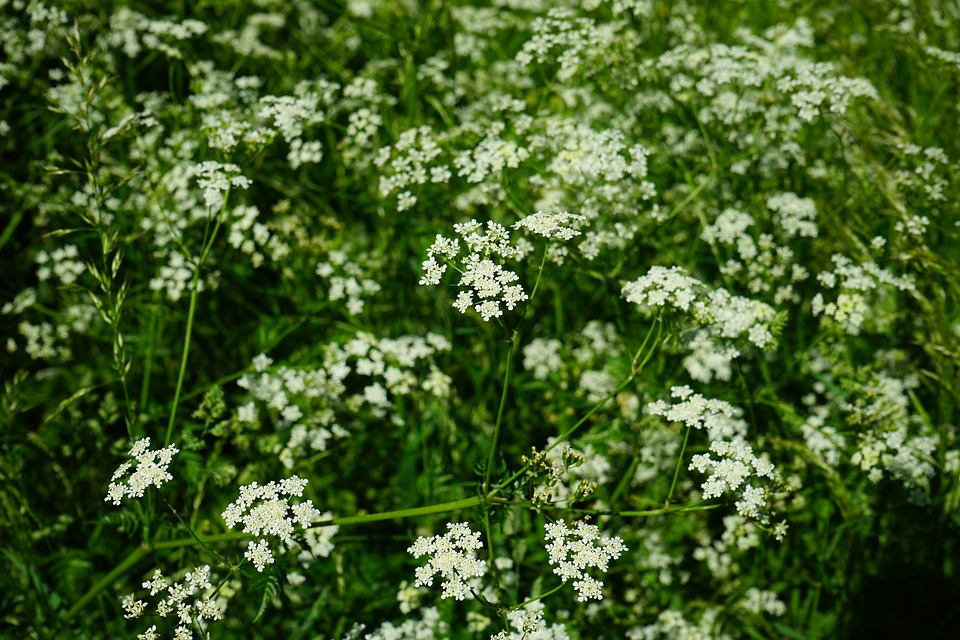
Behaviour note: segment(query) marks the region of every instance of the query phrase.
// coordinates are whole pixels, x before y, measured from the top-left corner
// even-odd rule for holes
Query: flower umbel
[[[127,454],[136,460],[136,467],[130,462],[123,462],[113,474],[105,501],[112,501],[114,505],[120,505],[123,497],[138,498],[143,497],[145,489],[151,485],[158,488],[173,477],[167,470],[172,458],[179,450],[173,445],[157,450],[149,450],[151,438],[147,437],[137,441]],[[131,469],[133,470],[126,482],[121,482]]]
[[[478,578],[484,575],[487,569],[486,561],[476,559],[476,551],[483,546],[479,533],[471,531],[466,523],[447,523],[448,533],[429,537],[420,537],[408,550],[416,559],[426,554],[431,556],[427,564],[416,570],[415,586],[432,586],[434,577],[438,574],[443,578],[441,598],[451,597],[462,601],[471,590],[465,579]]]
[[[573,585],[578,594],[578,601],[583,602],[589,599],[601,600],[603,596],[601,589],[604,584],[586,573],[585,569],[591,567],[603,572],[607,571],[610,561],[618,558],[627,548],[620,537],[602,537],[597,526],[579,522],[571,530],[563,521],[546,524],[547,549],[549,556],[549,563],[556,566],[553,571],[564,583],[573,578]]]
[[[290,497],[301,496],[308,481],[297,476],[293,476],[277,483],[272,481],[262,486],[255,482],[240,488],[240,495],[237,501],[229,505],[222,514],[228,528],[234,528],[240,523],[244,524],[243,532],[258,536],[276,536],[289,548],[296,544],[292,536],[297,524],[305,530],[322,515],[313,505],[312,500],[289,505]],[[268,542],[263,538],[249,543],[245,555],[261,573],[266,565],[274,562],[274,558]]]
[[[186,573],[182,581],[171,583],[157,568],[151,579],[143,582],[142,587],[150,590],[150,597],[165,592],[166,596],[156,602],[156,615],[167,617],[175,613],[177,618],[177,625],[174,631],[174,639],[189,639],[194,637],[190,627],[197,626],[203,628],[206,621],[223,619],[224,608],[222,602],[213,599],[215,592],[210,580],[210,566],[204,565]],[[121,605],[125,612],[125,618],[139,618],[146,613],[147,603],[142,600],[136,600],[134,594],[128,594],[121,599]],[[155,626],[137,637],[152,639],[159,638]]]

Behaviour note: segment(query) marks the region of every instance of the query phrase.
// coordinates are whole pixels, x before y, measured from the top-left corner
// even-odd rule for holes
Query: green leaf
[[[252,622],[254,625],[261,619],[273,597],[279,592],[279,581],[277,576],[273,571],[266,573],[260,573],[255,576],[254,583],[254,589],[259,595],[260,604],[256,615]]]

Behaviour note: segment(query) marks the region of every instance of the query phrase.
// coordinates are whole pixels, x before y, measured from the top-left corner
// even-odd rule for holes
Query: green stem
[[[474,497],[428,506],[377,513],[335,518],[314,524],[320,526],[357,524],[440,513],[475,507],[481,505],[483,501],[479,495]]]
[[[504,378],[498,412],[484,476],[483,493],[487,495],[495,461],[498,442],[504,414],[511,373],[519,339],[519,327],[531,307],[541,281],[547,257],[548,242],[544,249],[538,269],[537,277],[530,295],[511,337],[510,343],[505,364]]]
[[[598,517],[602,516],[613,517],[645,517],[658,516],[670,513],[680,513],[711,510],[721,507],[724,503],[704,504],[700,502],[692,505],[682,506],[674,506],[668,505],[651,509],[641,510],[607,510],[572,508],[554,504],[538,507],[542,511],[558,511],[567,514],[580,514]],[[516,501],[494,498],[489,501],[497,504],[520,507],[532,507],[528,501]]]
[[[18,210],[12,215],[5,228],[2,234],[0,234],[0,251],[9,242],[19,224],[24,216],[24,210]]]
[[[179,514],[165,499],[161,494],[160,498],[170,510],[181,524],[187,529],[193,539],[208,553],[215,558],[225,566],[230,565],[227,561],[206,544],[206,542],[199,538],[193,530],[183,519]]]
[[[561,583],[549,591],[537,596],[535,596],[519,604],[512,606],[507,610],[510,611],[521,609],[527,605],[547,597],[558,591],[566,584],[562,581]]]
[[[665,508],[669,507],[678,479],[689,437],[692,428],[688,426],[684,438],[680,453],[678,457],[677,463],[668,496],[665,502]]]
[[[496,453],[500,431],[503,420],[508,392],[509,388],[510,376],[513,366],[513,360],[516,352],[518,332],[514,331],[510,344],[505,362],[505,368],[503,384],[497,417],[491,442],[490,449],[484,476],[483,489],[483,493],[486,494],[488,489],[495,462]]]
[[[165,439],[165,446],[169,445],[175,420],[186,371],[199,290],[200,273],[203,264],[211,249],[226,212],[227,194],[225,194],[221,210],[217,217],[212,231],[207,228],[201,254],[197,261],[193,276],[184,341],[183,351],[168,423]]]
[[[253,537],[249,534],[240,532],[230,532],[200,537],[195,535],[190,537],[171,540],[154,543],[151,548],[152,550],[173,549],[193,546],[198,542],[205,545],[217,542],[227,542],[247,539]]]
[[[154,292],[152,308],[148,331],[147,351],[144,357],[144,363],[143,380],[141,385],[140,402],[140,411],[144,413],[148,412],[149,402],[149,390],[151,381],[153,365],[153,360],[155,353],[157,337],[160,297],[161,293],[158,290]]]
[[[63,620],[68,621],[138,562],[146,555],[158,550],[182,548],[199,545],[220,560],[224,566],[231,566],[228,562],[210,548],[209,543],[242,540],[250,538],[250,534],[239,532],[231,532],[200,537],[187,527],[192,536],[149,544],[145,543],[133,550],[125,559],[91,587],[64,615]],[[378,513],[336,518],[315,524],[315,526],[344,525],[357,524],[440,513],[475,507],[481,505],[483,501],[479,495],[474,497],[428,506]],[[168,505],[181,523],[183,522],[178,513]]]
[[[165,439],[164,446],[169,446],[173,428],[176,418],[179,401],[184,382],[190,347],[198,294],[199,274],[199,263],[194,274],[194,279],[191,292],[184,341],[180,366],[169,418]]]

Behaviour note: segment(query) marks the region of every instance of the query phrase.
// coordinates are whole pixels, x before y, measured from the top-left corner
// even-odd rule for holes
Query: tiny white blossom
[[[263,571],[266,564],[270,564],[274,563],[274,557],[270,548],[266,540],[262,539],[255,542],[251,540],[248,544],[248,549],[243,555],[251,561],[259,572]]]
[[[484,575],[487,569],[486,562],[476,558],[476,553],[483,545],[479,533],[471,531],[468,525],[463,523],[447,523],[448,533],[429,537],[420,537],[406,550],[416,558],[426,555],[430,556],[427,565],[417,568],[415,586],[432,586],[434,577],[438,575],[442,578],[441,586],[442,590],[441,597],[462,600],[470,593],[470,587],[466,581],[472,578],[478,578]]]
[[[547,551],[550,565],[557,565],[552,571],[564,581],[573,580],[573,586],[578,594],[578,601],[583,602],[589,599],[601,600],[603,583],[586,573],[585,569],[593,568],[603,572],[607,571],[611,560],[618,559],[627,548],[620,537],[602,537],[597,526],[579,522],[571,530],[563,521],[546,524]]]
[[[129,462],[122,463],[112,476],[105,501],[110,501],[115,505],[120,505],[123,497],[136,498],[143,497],[145,489],[151,485],[159,488],[173,477],[167,470],[172,458],[179,450],[173,445],[154,451],[149,450],[150,438],[146,437],[136,442],[129,451],[128,455],[136,460],[136,466]],[[131,469],[135,469],[125,483],[121,482]]]
[[[527,216],[513,225],[514,229],[523,229],[537,235],[547,238],[558,238],[562,240],[569,240],[582,234],[578,229],[586,219],[582,216],[565,212],[549,213],[539,211],[531,215]]]
[[[262,536],[278,537],[288,547],[295,545],[293,534],[297,526],[304,530],[308,529],[313,521],[317,520],[322,516],[310,500],[291,505],[290,498],[302,496],[308,480],[294,476],[282,480],[279,484],[272,481],[265,485],[259,485],[255,482],[241,487],[239,498],[222,512],[222,516],[228,528],[234,528],[243,523],[243,532],[259,537],[256,542],[250,541],[245,556],[253,562],[258,571],[262,571],[265,565],[273,562],[273,556],[268,543]]]

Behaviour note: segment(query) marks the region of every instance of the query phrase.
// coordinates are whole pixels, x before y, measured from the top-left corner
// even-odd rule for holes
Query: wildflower
[[[284,545],[291,547],[296,544],[292,537],[297,524],[305,530],[322,515],[313,505],[311,499],[290,506],[289,499],[294,496],[301,497],[308,480],[293,476],[281,481],[279,485],[272,481],[262,486],[255,482],[241,487],[239,499],[227,507],[222,514],[228,528],[234,528],[240,523],[244,524],[243,532],[257,536],[273,536],[279,538]],[[275,559],[267,541],[263,538],[250,542],[245,555],[260,572]]]
[[[127,454],[131,457],[135,458],[137,463],[136,467],[130,462],[123,462],[113,474],[105,501],[112,501],[115,506],[119,506],[123,497],[136,498],[143,497],[145,489],[152,485],[158,488],[174,477],[166,471],[172,459],[179,450],[173,445],[154,451],[149,450],[150,438],[146,437],[136,442]],[[120,482],[131,469],[135,469],[125,484]]]
[[[710,474],[702,486],[704,500],[720,497],[726,494],[733,494],[740,498],[735,504],[737,511],[744,517],[766,521],[766,516],[760,511],[766,508],[766,492],[763,488],[752,485],[746,481],[752,477],[774,479],[774,465],[766,459],[755,456],[750,446],[742,442],[713,441],[709,450],[718,457],[714,459],[710,453],[694,455],[688,468]]]
[[[447,523],[448,533],[429,537],[420,537],[407,551],[417,558],[430,554],[429,562],[424,566],[417,568],[415,586],[432,586],[434,577],[440,575],[443,580],[441,598],[453,597],[461,602],[472,589],[464,580],[482,577],[487,571],[486,561],[476,559],[476,551],[483,546],[479,533],[471,531],[466,523]]]
[[[517,258],[518,247],[510,242],[509,231],[501,225],[489,220],[485,229],[475,220],[453,226],[470,253],[463,258],[459,258],[460,240],[446,238],[439,235],[428,250],[428,258],[422,264],[424,273],[419,285],[438,285],[449,263],[454,263],[456,269],[461,275],[459,286],[466,288],[458,294],[452,306],[464,314],[472,307],[486,321],[503,315],[502,305],[511,311],[519,303],[529,298],[521,284],[515,284],[520,278],[515,272],[504,267],[500,262],[505,258]]]
[[[121,605],[125,612],[124,617],[128,619],[133,618],[138,618],[143,615],[146,608],[146,603],[141,600],[135,600],[133,594],[124,596],[121,600]]]
[[[212,211],[218,211],[223,207],[226,193],[233,187],[246,189],[253,183],[240,173],[240,168],[234,164],[223,164],[212,161],[207,161],[190,167],[190,173],[197,177],[198,185],[203,191],[205,205]]]
[[[566,212],[550,213],[539,211],[534,214],[527,216],[513,225],[514,229],[523,229],[537,235],[547,238],[558,238],[562,240],[569,240],[581,234],[578,228],[586,220],[583,216],[571,214]]]
[[[142,587],[150,590],[150,595],[155,596],[159,593],[166,593],[156,604],[156,614],[162,617],[175,613],[179,623],[175,630],[174,638],[192,639],[191,625],[200,624],[207,620],[219,620],[223,618],[223,604],[209,599],[213,594],[213,587],[210,581],[210,566],[204,565],[187,572],[183,580],[169,584],[158,568],[151,579],[142,583]],[[147,603],[141,600],[135,600],[135,595],[131,594],[121,598],[121,605],[125,611],[125,618],[141,617],[146,611]],[[154,625],[138,637],[150,640],[156,640],[159,636]],[[199,594],[200,598],[194,598],[195,594]]]
[[[547,551],[549,555],[549,563],[556,566],[552,571],[564,581],[573,580],[573,587],[578,593],[578,601],[583,602],[589,599],[601,600],[603,583],[586,573],[585,568],[594,568],[604,572],[608,570],[609,562],[618,558],[627,548],[620,537],[602,537],[596,525],[589,525],[583,522],[578,522],[572,531],[563,521],[546,524]]]
[[[690,428],[705,429],[711,440],[729,439],[745,435],[748,426],[742,419],[742,410],[722,400],[711,399],[695,393],[686,385],[671,387],[671,396],[679,401],[671,403],[661,400],[648,404],[645,409],[648,414],[662,416],[671,422],[681,422]]]

